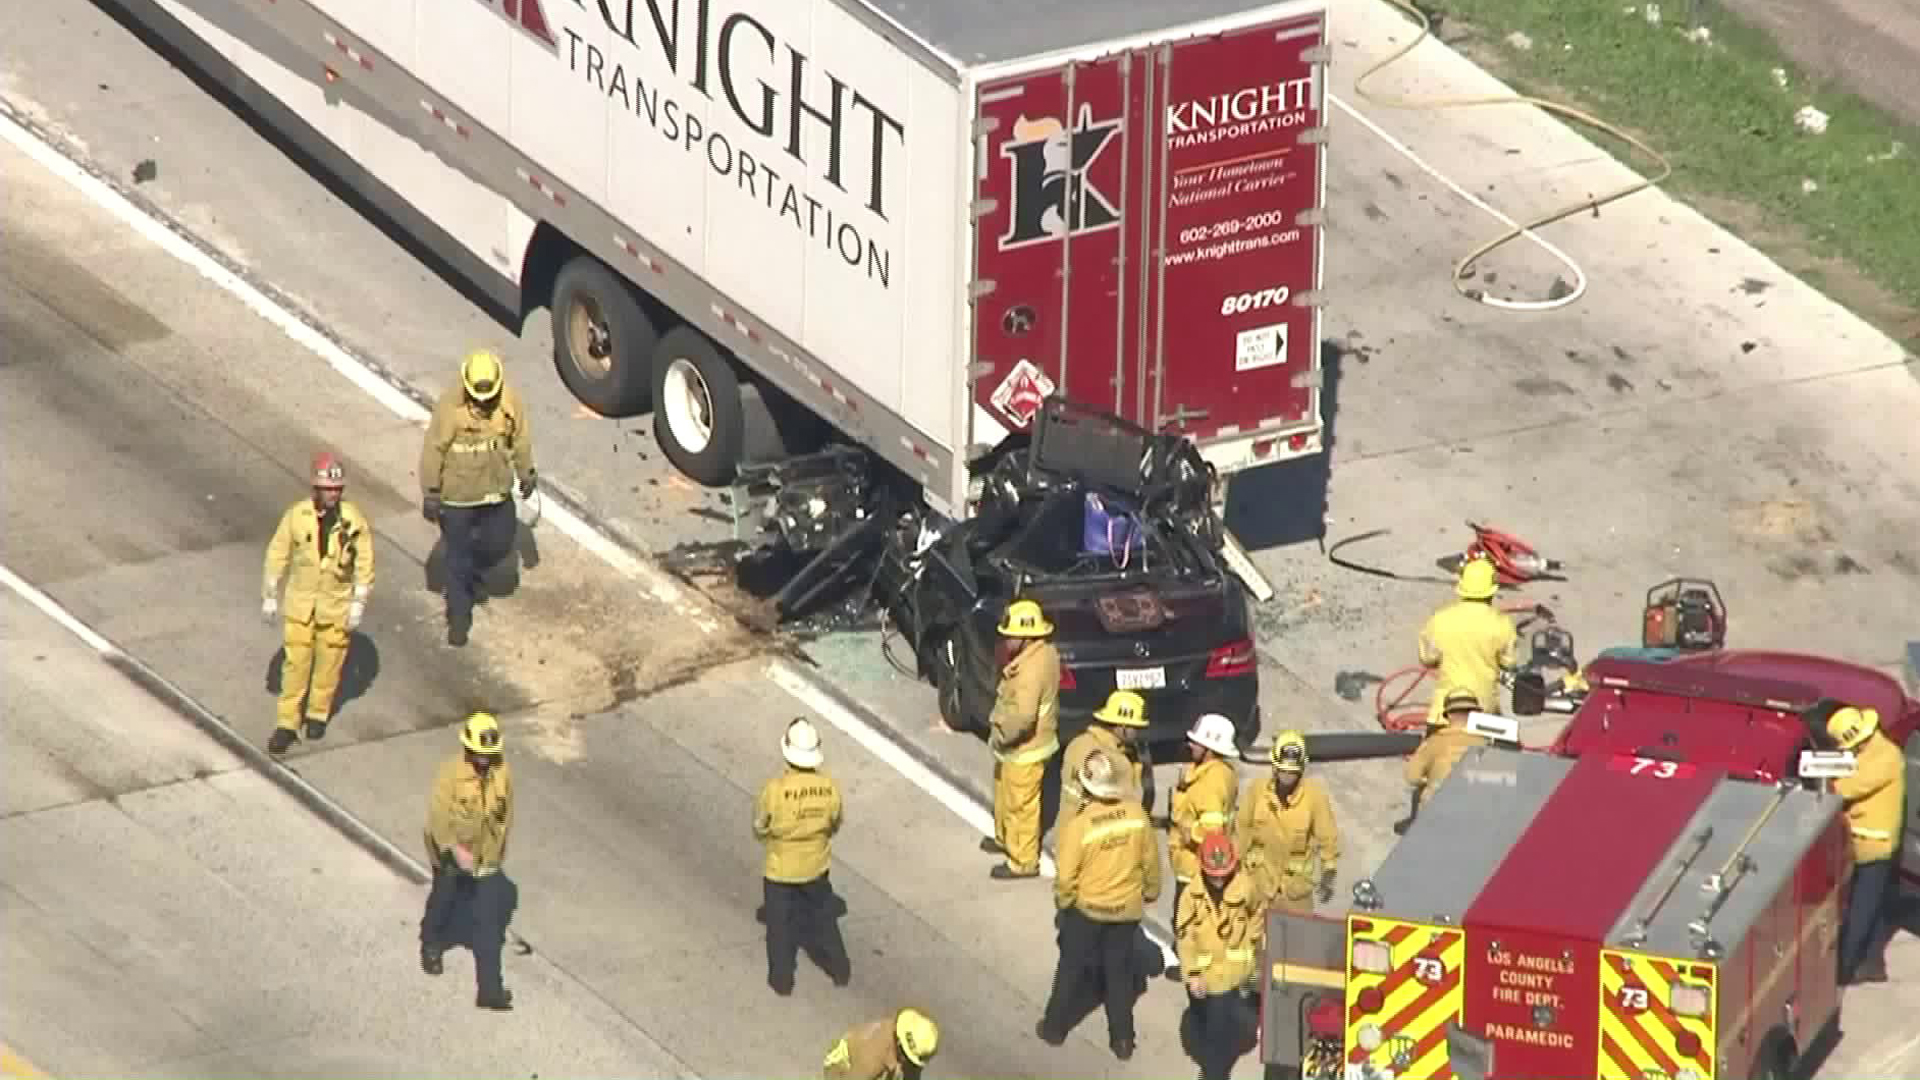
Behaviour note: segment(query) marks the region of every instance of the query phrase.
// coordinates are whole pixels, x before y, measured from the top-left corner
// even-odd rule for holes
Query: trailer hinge
[[[1328,64],[1332,63],[1332,53],[1330,45],[1322,44],[1303,50],[1300,54],[1301,59],[1309,63]]]
[[[1325,126],[1303,130],[1297,137],[1297,143],[1304,145],[1314,145],[1327,143],[1329,136],[1329,129]]]
[[[983,279],[974,281],[969,287],[968,294],[970,303],[976,301],[994,292],[998,285],[993,279]]]
[[[972,200],[970,206],[970,218],[975,222],[992,213],[998,208],[998,200],[990,198]]]
[[[1321,389],[1324,381],[1323,369],[1317,366],[1309,370],[1300,372],[1295,374],[1290,381],[1290,385],[1297,389],[1306,388]]]
[[[1174,409],[1161,420],[1162,429],[1171,423],[1185,428],[1189,420],[1199,420],[1204,419],[1210,415],[1210,411],[1205,409],[1188,410],[1183,404],[1176,403]]]
[[[1315,308],[1324,307],[1326,303],[1324,290],[1313,289],[1315,290],[1306,290],[1293,295],[1291,302],[1297,306]]]
[[[998,130],[1001,125],[1000,118],[993,116],[981,116],[976,118],[973,124],[973,134],[975,139],[980,139]]]
[[[967,376],[969,382],[977,381],[992,374],[996,366],[990,361],[975,361],[967,366]]]
[[[1294,223],[1298,226],[1305,228],[1312,227],[1319,227],[1325,224],[1326,214],[1325,210],[1319,206],[1301,211],[1296,215]]]

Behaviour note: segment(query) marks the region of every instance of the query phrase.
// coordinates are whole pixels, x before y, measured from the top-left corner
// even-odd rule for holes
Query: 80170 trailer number
[[[1256,291],[1228,295],[1223,298],[1220,309],[1221,315],[1230,315],[1285,304],[1290,297],[1290,289],[1284,285]]]

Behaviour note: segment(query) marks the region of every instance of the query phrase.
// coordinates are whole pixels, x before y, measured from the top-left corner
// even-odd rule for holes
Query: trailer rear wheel
[[[564,383],[582,404],[605,416],[632,416],[647,410],[652,390],[652,359],[659,334],[631,288],[619,276],[591,256],[579,256],[567,263],[557,275],[550,303],[555,362]]]
[[[729,358],[709,339],[692,327],[681,326],[664,335],[656,348],[653,363],[654,433],[664,453],[681,472],[700,483],[715,487],[730,482],[741,457],[745,420],[741,403],[741,383]]]

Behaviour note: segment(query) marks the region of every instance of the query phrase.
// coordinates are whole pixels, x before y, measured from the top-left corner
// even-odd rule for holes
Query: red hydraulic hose
[[[1434,669],[1417,664],[1393,672],[1377,685],[1375,696],[1376,716],[1384,730],[1391,732],[1423,731],[1431,703],[1430,697],[1412,705],[1406,704],[1408,698],[1433,675]],[[1499,609],[1508,614],[1534,613],[1538,610],[1536,604],[1502,604]],[[1389,691],[1404,680],[1404,685],[1389,699]]]

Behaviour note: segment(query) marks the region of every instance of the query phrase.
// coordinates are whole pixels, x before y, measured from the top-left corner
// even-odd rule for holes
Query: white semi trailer
[[[969,455],[1029,426],[1050,394],[1114,414],[1151,432],[1189,436],[1223,475],[1321,451],[1319,323],[1324,245],[1326,8],[1323,0],[903,0],[111,0],[240,94],[258,114],[517,312],[551,308],[558,373],[583,403],[608,416],[652,410],[659,443],[679,470],[710,485],[728,482],[739,464],[813,449],[833,429],[918,483],[932,510],[966,517]]]

